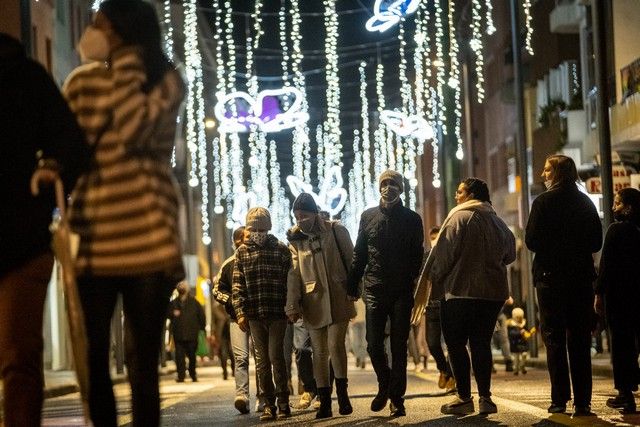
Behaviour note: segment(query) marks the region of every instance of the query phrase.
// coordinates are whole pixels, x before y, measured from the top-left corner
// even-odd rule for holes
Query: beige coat
[[[292,266],[288,275],[288,288],[287,303],[285,309],[287,315],[301,314],[305,325],[309,329],[318,329],[332,324],[348,321],[356,315],[353,302],[349,301],[346,291],[346,284],[348,272],[344,268],[350,269],[353,250],[353,244],[346,228],[338,222],[321,220],[320,232],[317,236],[309,237],[301,233],[296,225],[289,233],[290,247],[292,255]],[[338,243],[344,257],[344,263],[340,258],[340,252],[337,246]]]

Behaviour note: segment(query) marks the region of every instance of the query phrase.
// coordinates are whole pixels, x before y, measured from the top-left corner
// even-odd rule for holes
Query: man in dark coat
[[[188,371],[193,382],[197,382],[196,367],[196,351],[198,343],[198,337],[199,331],[205,329],[205,316],[203,308],[197,300],[189,294],[189,286],[187,282],[183,281],[178,284],[177,289],[179,296],[172,301],[171,303],[169,316],[171,320],[171,331],[173,335],[175,347],[175,359],[177,371],[177,382],[184,382],[185,376],[185,355],[189,361]]]
[[[88,147],[74,117],[49,74],[40,64],[26,57],[23,47],[18,41],[4,33],[0,33],[0,200],[2,204],[0,211],[0,373],[3,383],[4,422],[7,427],[40,425],[43,396],[42,352],[43,348],[42,326],[44,301],[53,266],[53,258],[50,247],[51,234],[48,228],[55,205],[52,191],[43,188],[37,197],[30,192],[30,179],[36,167],[44,179],[51,180],[59,173],[67,191],[71,190],[79,174],[87,168],[89,160]]]
[[[378,380],[379,390],[371,405],[371,411],[381,411],[391,398],[391,416],[405,416],[404,395],[406,388],[407,343],[410,330],[410,317],[413,304],[414,281],[419,274],[423,252],[423,227],[421,218],[417,213],[403,206],[399,196],[403,190],[403,177],[395,171],[387,170],[380,175],[379,182],[381,200],[379,206],[367,210],[362,214],[348,282],[348,295],[356,301],[360,295],[360,281],[362,280],[366,298],[366,329],[367,349]],[[384,344],[386,319],[391,319],[391,345],[392,365],[389,369]]]

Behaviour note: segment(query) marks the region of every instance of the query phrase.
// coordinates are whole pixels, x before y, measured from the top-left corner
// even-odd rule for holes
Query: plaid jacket
[[[287,246],[282,243],[273,235],[269,235],[267,241],[264,246],[258,246],[250,242],[239,247],[236,253],[236,260],[233,273],[232,298],[232,304],[238,318],[242,316],[248,319],[256,320],[263,319],[284,319],[287,293],[287,279],[289,270],[291,266],[291,254]]]

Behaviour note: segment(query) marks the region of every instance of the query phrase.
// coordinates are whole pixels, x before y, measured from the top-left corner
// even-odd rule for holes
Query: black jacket
[[[233,273],[235,261],[235,254],[225,260],[221,267],[219,272],[215,280],[213,291],[213,296],[215,300],[223,306],[233,321],[237,321],[237,317],[232,304],[232,299],[231,297],[232,293]]]
[[[50,242],[49,226],[55,204],[52,189],[43,190],[38,198],[31,195],[29,183],[37,164],[36,153],[41,150],[43,158],[55,159],[62,168],[61,175],[67,192],[71,191],[79,174],[88,168],[90,153],[81,130],[51,77],[40,64],[26,57],[20,45],[1,35],[0,40],[0,206],[0,275],[49,250]]]
[[[595,271],[592,254],[599,251],[602,244],[602,227],[596,208],[589,198],[579,190],[575,184],[557,186],[543,193],[534,200],[526,230],[526,246],[536,254],[533,263],[533,273],[534,283],[559,284],[566,282],[582,282],[590,285],[595,277]]]
[[[199,331],[205,329],[206,322],[205,315],[203,308],[197,300],[189,294],[183,302],[179,296],[171,301],[169,316],[171,320],[171,331],[175,341],[197,341]]]
[[[367,210],[362,214],[352,262],[352,267],[348,280],[348,294],[352,296],[360,296],[359,284],[362,278],[364,288],[367,293],[380,296],[391,295],[398,295],[413,292],[414,281],[419,274],[423,253],[423,230],[422,221],[419,215],[399,202],[390,209],[386,209],[379,206]]]

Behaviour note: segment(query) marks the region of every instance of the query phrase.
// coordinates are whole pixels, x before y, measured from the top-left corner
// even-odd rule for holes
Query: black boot
[[[319,398],[320,402],[320,406],[316,413],[316,419],[328,418],[333,416],[332,412],[331,403],[331,391],[330,387],[321,387],[317,389],[317,394]]]
[[[349,399],[348,392],[348,378],[335,378],[336,390],[339,407],[339,411],[340,415],[348,415],[352,413],[353,409]]]
[[[383,380],[380,380],[378,385],[379,389],[377,394],[374,398],[371,403],[371,410],[374,412],[378,412],[385,408],[387,404],[388,400],[389,392],[388,390],[389,386],[389,382],[388,378]]]

